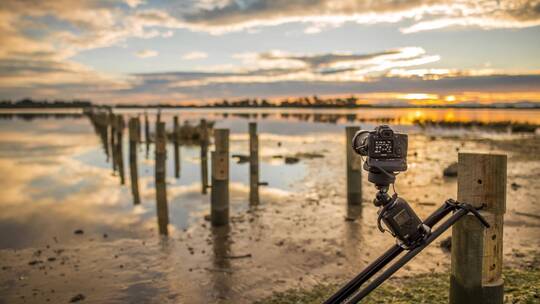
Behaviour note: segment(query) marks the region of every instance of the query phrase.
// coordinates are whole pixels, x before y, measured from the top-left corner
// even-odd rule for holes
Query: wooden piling
[[[169,221],[168,214],[168,208],[166,188],[166,139],[167,141],[165,126],[165,122],[160,122],[156,124],[155,147],[155,180],[156,194],[157,216],[159,232],[162,235],[168,235],[168,225]]]
[[[149,154],[150,137],[149,123],[148,116],[147,112],[144,113],[145,131],[145,138],[146,154],[146,158],[148,158]]]
[[[117,158],[117,166],[120,177],[121,184],[124,185],[125,183],[124,165],[123,144],[123,133],[125,125],[124,120],[122,115],[117,115],[117,123],[116,128],[117,136],[116,140]]]
[[[200,122],[201,133],[200,140],[200,148],[201,170],[201,190],[202,194],[206,194],[208,186],[208,144],[209,138],[208,134],[207,123],[205,119],[201,119]]]
[[[358,127],[346,127],[346,159],[347,181],[347,203],[350,205],[361,205],[362,201],[362,163],[361,158],[352,148],[352,140],[354,136],[359,129]]]
[[[111,165],[114,173],[116,171],[117,167],[117,160],[116,153],[117,155],[116,146],[116,134],[117,134],[116,130],[117,120],[114,114],[109,112],[110,137],[110,150],[112,155],[111,156]]]
[[[250,204],[259,204],[259,157],[258,146],[257,123],[255,122],[249,122],[249,137],[250,159],[250,173],[250,194],[249,198],[250,200]]]
[[[507,159],[506,155],[460,153],[458,164],[458,201],[469,203],[476,207],[482,207],[481,213],[487,220],[491,227],[486,229],[473,215],[469,214],[456,223],[452,229],[450,300],[450,304],[503,304],[504,284],[502,277],[503,260],[503,219],[506,207],[506,197]]]
[[[229,129],[215,129],[214,133],[215,145],[215,151],[211,152],[212,170],[211,205],[211,219],[212,225],[217,226],[228,224],[229,218]]]
[[[179,138],[179,129],[178,116],[174,116],[173,119],[173,132],[174,156],[174,163],[175,177],[178,178],[180,177],[180,159]]]
[[[131,188],[133,197],[133,201],[134,205],[140,204],[140,198],[138,182],[138,177],[137,154],[137,144],[140,138],[139,135],[139,124],[138,118],[131,118],[128,123],[129,127],[129,158],[130,166]]]

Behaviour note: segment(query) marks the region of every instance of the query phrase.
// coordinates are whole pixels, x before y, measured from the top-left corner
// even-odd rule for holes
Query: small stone
[[[106,233],[104,233],[103,236],[103,238],[108,238],[108,234]]]
[[[520,188],[522,187],[522,186],[514,182],[511,184],[511,188],[515,191]]]
[[[74,231],[74,234],[80,235],[84,234],[84,231],[82,229],[78,229]]]
[[[458,163],[456,162],[454,162],[444,169],[443,174],[446,177],[457,177],[458,173]]]
[[[71,298],[70,303],[73,303],[81,301],[85,299],[85,296],[82,294],[77,294],[77,295]]]
[[[447,238],[441,241],[439,245],[445,251],[450,252],[451,248],[451,237],[447,237]]]

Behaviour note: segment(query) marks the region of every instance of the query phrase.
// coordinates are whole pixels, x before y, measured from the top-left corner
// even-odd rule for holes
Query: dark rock
[[[522,187],[522,186],[514,182],[511,184],[511,187],[514,191]]]
[[[232,158],[236,158],[237,165],[238,164],[240,164],[249,162],[250,158],[248,155],[240,154],[234,154],[233,153]]]
[[[458,173],[458,163],[456,162],[454,162],[444,169],[443,174],[446,177],[457,177]]]
[[[285,164],[294,164],[299,162],[300,160],[299,158],[295,157],[287,156],[289,157],[285,157]]]
[[[75,234],[81,235],[85,233],[84,232],[82,229],[78,229],[74,231],[74,235]]]
[[[85,296],[82,294],[77,294],[77,295],[71,298],[70,303],[73,303],[81,301],[85,299]]]
[[[299,158],[313,159],[316,158],[324,158],[324,155],[319,153],[316,153],[307,152],[303,153],[297,153],[295,156]]]
[[[28,265],[36,265],[42,263],[42,261],[40,260],[33,260],[29,262]]]
[[[211,216],[209,214],[205,214],[207,215],[204,215],[204,220],[206,221],[210,221],[211,220]]]
[[[56,257],[49,257],[47,260],[50,262],[56,261]]]
[[[450,252],[451,248],[451,237],[447,237],[447,238],[441,241],[439,245],[445,251]]]

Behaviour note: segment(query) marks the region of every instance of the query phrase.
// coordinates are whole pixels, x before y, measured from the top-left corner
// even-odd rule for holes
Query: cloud
[[[135,55],[140,58],[145,58],[154,57],[158,55],[158,52],[153,50],[142,50],[137,52],[136,51]]]
[[[413,25],[404,28],[403,32],[408,33],[454,26],[472,26],[484,28],[517,28],[535,26],[540,24],[540,2],[536,0],[479,1],[475,0],[425,0],[403,1],[394,0],[388,1],[354,0],[302,0],[298,1],[278,0],[243,0],[225,1],[205,1],[203,5],[196,6],[189,11],[181,10],[176,14],[178,18],[193,26],[217,33],[244,29],[256,26],[270,26],[293,22],[312,23],[306,30],[307,33],[319,33],[327,25],[339,25],[345,22],[353,22],[363,24],[370,24],[384,22],[397,22],[405,20],[413,21]]]
[[[208,54],[204,52],[196,51],[192,51],[194,52],[190,52],[183,55],[182,58],[184,60],[192,60],[203,59],[208,57]]]

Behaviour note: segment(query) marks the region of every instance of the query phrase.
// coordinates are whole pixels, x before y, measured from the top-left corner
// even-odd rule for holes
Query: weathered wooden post
[[[359,129],[358,127],[346,127],[346,154],[347,182],[347,201],[349,205],[361,205],[362,201],[362,165],[361,158],[352,148],[352,140],[354,136]]]
[[[125,183],[124,165],[123,150],[123,133],[125,125],[124,120],[122,115],[118,115],[117,118],[117,130],[116,128],[117,134],[117,143],[116,141],[117,149],[117,157],[118,169],[120,177],[121,183],[123,186]]]
[[[140,139],[138,118],[131,118],[128,123],[129,127],[129,155],[130,169],[131,183],[131,187],[133,198],[133,203],[136,205],[140,204],[140,199],[138,181],[137,153],[137,144]]]
[[[149,153],[150,137],[149,133],[150,133],[149,129],[149,125],[148,116],[147,112],[144,113],[145,129],[145,136],[146,154],[146,158],[148,158],[149,154]]]
[[[200,119],[200,148],[201,170],[201,185],[202,189],[201,190],[202,194],[206,194],[208,186],[208,140],[209,136],[208,135],[207,123],[205,119]]]
[[[179,139],[179,131],[178,116],[174,116],[173,119],[173,133],[174,155],[175,177],[178,178],[180,177],[180,160]]]
[[[490,228],[486,228],[471,214],[464,217],[453,226],[452,230],[450,304],[503,304],[503,281],[502,276],[503,260],[503,219],[506,207],[507,155],[460,153],[458,164],[458,201],[469,203],[476,207],[483,207],[481,212],[490,224]]]
[[[113,172],[115,172],[117,167],[116,146],[116,127],[117,121],[115,116],[113,113],[109,113],[110,136],[110,148],[112,156],[111,158],[112,160],[111,164],[112,166]]]
[[[215,129],[214,133],[215,145],[215,151],[211,152],[212,172],[211,203],[211,219],[212,225],[217,226],[228,224],[229,218],[229,129]]]
[[[259,158],[258,147],[257,122],[249,122],[249,137],[250,159],[250,194],[249,198],[250,200],[250,204],[259,204]]]
[[[156,194],[157,216],[159,233],[163,235],[168,235],[168,225],[169,221],[168,216],[168,208],[166,188],[166,139],[167,141],[165,126],[165,122],[160,122],[156,124],[155,147],[155,176]]]

